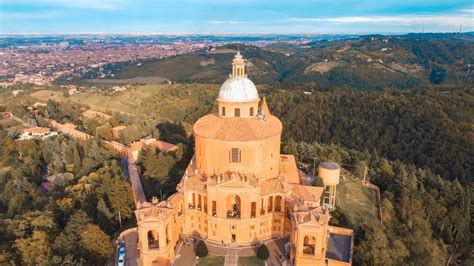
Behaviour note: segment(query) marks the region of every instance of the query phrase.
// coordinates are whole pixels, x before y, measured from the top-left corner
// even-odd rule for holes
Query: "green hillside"
[[[266,47],[240,46],[241,53],[248,59],[247,71],[254,83],[277,84],[284,86],[296,86],[310,83],[310,90],[331,90],[343,87],[364,90],[380,90],[389,88],[408,89],[428,84],[443,84],[472,85],[474,65],[474,39],[473,35],[453,34],[411,34],[402,36],[366,36],[355,39],[332,41],[320,41],[298,46],[283,44],[273,44]],[[182,83],[221,83],[231,70],[229,62],[237,48],[234,44],[215,49],[199,51],[167,58],[140,62],[125,62],[106,65],[100,73],[105,74],[107,78],[122,79],[141,77],[159,77]],[[80,81],[98,78],[98,69],[85,74]]]

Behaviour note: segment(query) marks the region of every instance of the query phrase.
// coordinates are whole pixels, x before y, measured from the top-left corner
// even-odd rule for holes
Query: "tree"
[[[3,191],[0,195],[3,205],[8,207],[7,214],[12,215],[20,213],[28,209],[31,204],[31,198],[34,194],[36,190],[36,186],[28,181],[25,176],[21,175],[22,176],[15,176],[6,183]]]
[[[323,179],[319,176],[318,176],[314,178],[312,185],[315,186],[320,187],[324,187],[324,183]]]
[[[270,254],[269,255],[269,251],[266,245],[264,244],[263,244],[258,248],[257,253],[257,257],[262,260],[266,260],[268,259]]]
[[[73,254],[77,258],[81,258],[81,251],[79,247],[80,237],[80,233],[91,220],[84,211],[78,210],[71,216],[65,228],[61,233],[56,239],[54,243],[54,248],[57,253],[61,255]]]
[[[122,131],[121,138],[125,143],[129,144],[133,142],[138,140],[144,136],[142,131],[136,126],[134,125],[132,125],[127,127]]]
[[[18,237],[24,237],[30,235],[34,231],[51,231],[56,229],[56,225],[51,211],[40,211],[36,210],[34,211],[29,211],[14,219],[10,223],[8,227],[9,231],[14,233]]]
[[[120,123],[119,122],[115,116],[111,116],[113,117],[110,117],[108,121],[111,126],[111,127],[115,127],[119,126]]]
[[[446,74],[446,69],[443,67],[437,66],[433,66],[431,70],[430,77],[430,82],[434,84],[440,84],[444,82]]]
[[[102,139],[110,141],[114,139],[111,128],[109,125],[104,125],[96,128],[96,132],[97,136],[101,137]]]
[[[159,140],[161,136],[160,137],[160,132],[157,128],[153,128],[151,132],[151,136],[156,139]]]
[[[101,228],[110,233],[113,232],[113,214],[112,214],[102,198],[98,200],[97,209],[97,222],[101,227]]]
[[[75,145],[74,144],[73,151],[73,160],[74,166],[76,169],[80,167],[82,162],[82,160],[78,147]]]
[[[179,143],[181,144],[178,144],[176,150],[174,151],[175,157],[177,161],[181,161],[184,155],[184,149],[183,144]]]
[[[101,184],[99,186],[96,190],[96,193],[103,193],[104,202],[107,203],[115,221],[119,221],[119,212],[122,219],[132,218],[134,207],[131,188],[127,182],[123,180],[120,176],[111,176],[109,172],[109,174],[100,174],[100,180]]]
[[[111,241],[109,237],[105,232],[101,230],[98,225],[88,223],[80,233],[80,238],[81,246],[86,252],[87,256],[89,260],[98,264],[102,264],[112,255],[113,251],[113,246]]]
[[[11,137],[7,137],[4,146],[3,153],[4,163],[7,164],[13,164],[17,159],[18,161],[19,154],[18,150],[17,150],[15,142]]]
[[[208,254],[208,249],[206,243],[202,240],[200,240],[196,248],[196,256],[201,257],[199,258],[206,257]]]
[[[147,148],[145,151],[144,161],[143,164],[145,168],[145,175],[153,179],[159,180],[161,182],[165,181],[165,178],[168,177],[170,170],[174,166],[175,162],[175,158],[168,154],[160,153],[156,156],[156,151],[152,148]]]
[[[298,153],[297,144],[293,137],[290,137],[288,141],[284,144],[283,149],[283,150],[286,154],[290,154],[295,156],[296,159],[298,159]]]
[[[354,176],[355,174],[358,178],[363,179],[363,178],[365,174],[366,169],[368,166],[367,161],[362,160],[357,162],[354,171]]]
[[[47,265],[52,252],[51,253],[50,243],[48,237],[46,233],[42,231],[34,231],[31,237],[27,238],[21,238],[16,240],[14,246],[21,254],[21,259],[25,265]]]

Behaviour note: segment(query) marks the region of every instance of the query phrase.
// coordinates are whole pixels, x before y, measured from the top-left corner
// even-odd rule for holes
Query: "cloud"
[[[3,4],[27,5],[35,6],[56,7],[77,8],[86,9],[92,9],[113,10],[122,8],[127,2],[126,0],[2,0]]]
[[[208,23],[220,25],[221,24],[243,24],[247,22],[241,21],[236,21],[220,20],[212,20],[207,22],[210,22]]]
[[[462,9],[455,13],[429,14],[400,15],[386,16],[352,16],[330,17],[306,18],[289,18],[285,20],[286,22],[307,23],[313,23],[322,22],[346,24],[350,23],[357,24],[361,23],[374,24],[403,25],[414,25],[427,24],[445,26],[458,26],[461,24],[467,26],[474,26],[474,21],[473,17],[474,9]]]
[[[6,12],[0,11],[0,16],[4,19],[19,20],[17,19],[24,20],[45,19],[49,19],[57,17],[60,14],[56,12]]]

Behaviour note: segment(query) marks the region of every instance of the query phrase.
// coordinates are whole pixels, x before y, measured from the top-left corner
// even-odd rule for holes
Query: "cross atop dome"
[[[245,60],[241,54],[239,49],[237,53],[234,57],[232,64],[232,76],[235,77],[246,77],[245,70]]]

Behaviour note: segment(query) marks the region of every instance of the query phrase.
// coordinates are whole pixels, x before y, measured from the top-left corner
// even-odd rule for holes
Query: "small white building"
[[[57,135],[58,133],[54,131],[50,131],[50,129],[45,127],[31,127],[33,128],[28,128],[24,130],[22,134],[20,136],[19,140],[38,139],[44,139],[53,136]]]

